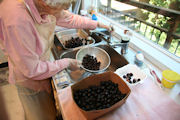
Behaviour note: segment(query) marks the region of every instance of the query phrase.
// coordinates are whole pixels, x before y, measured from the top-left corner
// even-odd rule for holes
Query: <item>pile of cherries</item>
[[[134,78],[132,80],[133,74],[134,73],[126,73],[128,74],[122,76],[124,77],[122,78],[127,79],[125,80],[131,84],[137,83],[138,82],[142,80],[139,78],[138,79]]]
[[[76,37],[76,38],[73,37],[69,40],[65,41],[65,47],[68,48],[73,48],[78,47],[83,45],[83,41],[85,41],[85,45],[87,45],[87,40],[85,39],[81,39],[80,37]]]
[[[85,68],[89,70],[99,70],[100,68],[101,62],[100,61],[98,62],[96,57],[92,56],[88,54],[86,54],[83,58],[82,64],[84,68]]]
[[[120,92],[122,91],[119,91],[118,84],[113,82],[110,80],[106,81],[104,81],[100,82],[100,85],[96,86],[89,86],[89,87],[85,89],[81,89],[74,92],[73,95],[75,101],[79,107],[86,111],[97,110],[108,108],[110,107],[119,101],[123,99],[123,98],[127,95]]]

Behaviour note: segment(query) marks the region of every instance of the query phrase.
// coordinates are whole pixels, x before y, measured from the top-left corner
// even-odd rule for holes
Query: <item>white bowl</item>
[[[136,85],[140,83],[143,83],[147,76],[140,68],[135,65],[129,64],[121,68],[119,68],[114,72],[117,74],[129,85]],[[135,77],[135,79],[141,79],[141,81],[134,83],[129,83],[128,80],[127,82],[125,78],[123,78],[123,75],[126,75],[128,73],[132,73],[133,75],[131,79],[132,81]]]

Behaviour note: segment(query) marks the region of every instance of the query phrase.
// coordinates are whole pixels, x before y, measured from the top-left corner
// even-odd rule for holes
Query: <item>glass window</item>
[[[108,5],[108,0],[100,0],[101,5],[106,6]]]
[[[179,20],[177,19],[180,15],[180,0],[101,0],[98,4],[98,12],[106,16],[107,16],[120,24],[122,24],[142,35],[151,41],[156,43],[175,55],[180,57],[180,45],[179,41],[180,37],[180,27]]]

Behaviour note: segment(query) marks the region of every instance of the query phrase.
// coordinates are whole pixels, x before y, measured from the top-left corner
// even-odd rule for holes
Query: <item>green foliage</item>
[[[153,27],[149,26],[148,25],[146,32],[145,37],[149,39],[151,39],[151,35],[153,34]]]
[[[149,3],[153,5],[157,5],[156,6],[168,8],[169,4],[170,4],[170,0],[150,0],[150,2]]]
[[[161,33],[160,30],[155,29],[154,34],[156,38],[156,40],[158,40],[160,36]]]
[[[166,17],[162,15],[155,13],[145,10],[142,10],[142,12],[144,15],[148,15],[147,19],[145,21],[162,28],[168,29],[170,28],[170,24],[167,22],[171,19],[168,17]],[[163,46],[167,37],[167,34],[166,33],[162,33],[158,30],[156,29],[153,31],[154,30],[148,27],[147,32],[148,30],[148,34],[146,36],[148,39],[151,34],[152,36],[152,41],[157,42],[158,40],[158,44],[161,46]],[[149,3],[156,6],[167,8],[169,7],[170,3],[177,1],[175,0],[150,0]],[[173,53],[174,53],[176,48],[178,47],[176,54],[178,56],[180,56],[180,47],[176,46],[178,45],[178,41],[177,40],[173,40],[169,49],[170,52]],[[179,23],[177,30],[176,28],[176,33],[180,34],[180,25]],[[140,30],[140,34],[141,33],[145,30],[141,28]],[[179,1],[180,1],[180,0],[177,0]],[[150,31],[150,35],[149,33]],[[152,35],[153,34],[155,35]]]
[[[140,33],[144,35],[145,30],[147,25],[143,23],[141,23],[140,29]]]
[[[177,49],[176,55],[180,57],[180,45]]]
[[[157,43],[161,46],[163,46],[167,37],[167,34],[163,32],[162,31],[159,42]]]
[[[178,42],[178,40],[173,39],[171,43],[171,45],[169,49],[170,52],[173,53],[174,53],[176,49],[174,48],[177,48]]]
[[[168,20],[171,18],[167,17],[164,17],[166,16],[156,14],[148,11],[144,11],[143,13],[149,16],[148,17],[146,20],[148,22],[157,26],[164,28],[169,29],[170,25],[168,24]]]
[[[180,34],[180,24],[179,24],[176,30],[176,33],[179,34]]]

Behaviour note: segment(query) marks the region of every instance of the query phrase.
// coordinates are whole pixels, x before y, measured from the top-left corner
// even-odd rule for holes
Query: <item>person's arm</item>
[[[62,26],[60,27],[73,28],[86,29],[90,29],[92,30],[97,28],[95,27],[106,28],[104,29],[109,29],[109,27],[103,24],[93,20],[89,19],[89,18],[74,14],[69,12],[70,11],[64,10],[60,13],[55,15],[55,16],[57,19],[57,25]]]
[[[25,77],[35,80],[42,80],[50,77],[54,75],[58,72],[69,66],[70,63],[68,59],[65,59],[57,60],[53,62],[45,61],[41,61],[39,56],[43,53],[42,52],[43,47],[41,43],[42,42],[37,34],[37,32],[34,26],[29,22],[23,22],[21,21],[20,25],[12,25],[7,27],[7,37],[8,37],[5,45],[9,57],[15,66]]]

